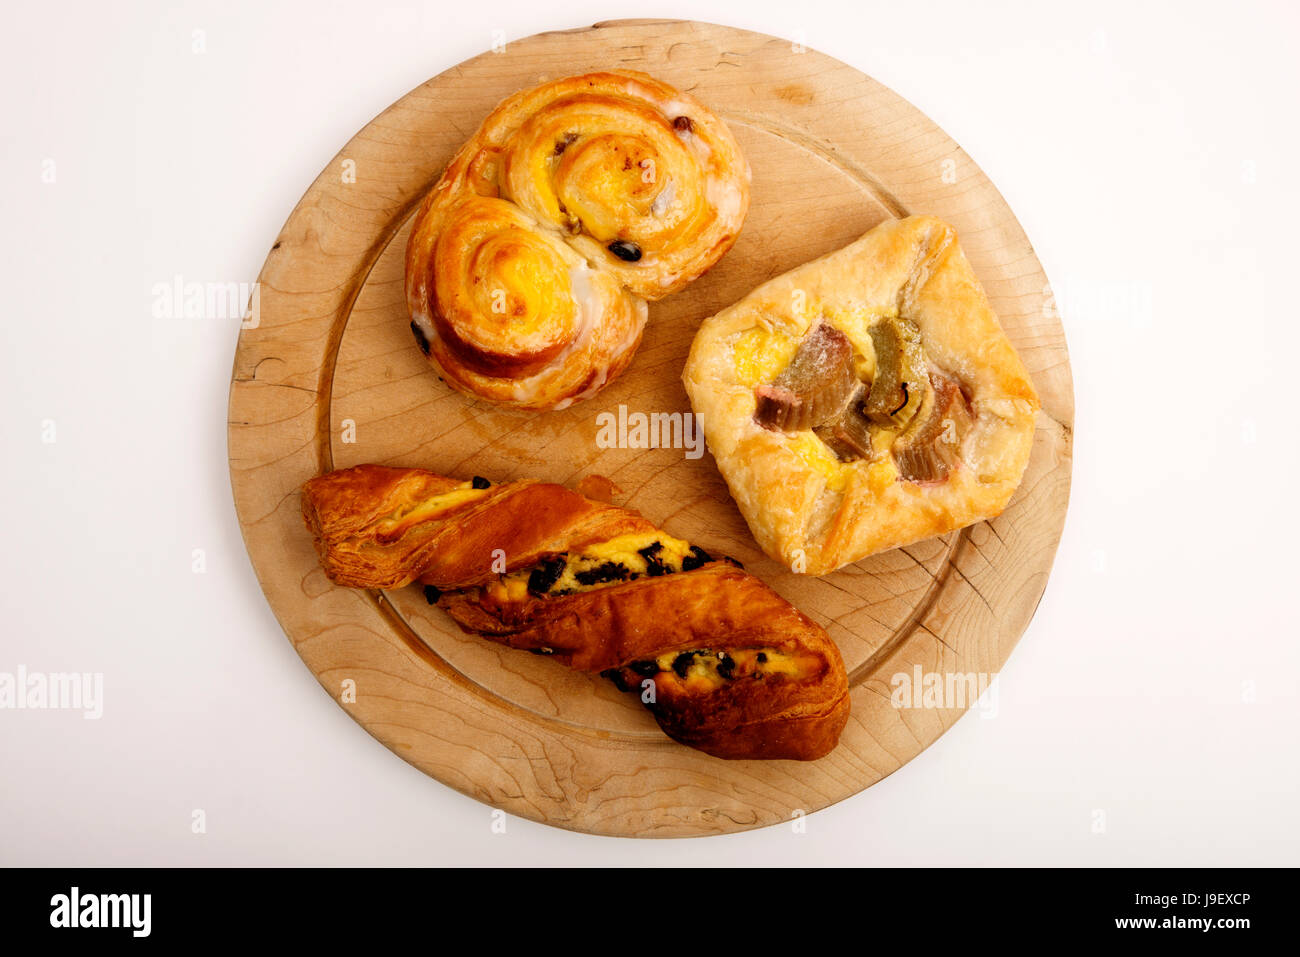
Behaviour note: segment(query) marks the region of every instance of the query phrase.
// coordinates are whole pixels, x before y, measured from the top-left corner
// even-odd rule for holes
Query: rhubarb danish
[[[639,343],[647,312],[646,302],[676,292],[708,269],[733,245],[748,208],[750,171],[729,129],[697,100],[645,74],[615,71],[559,79],[514,95],[500,104],[454,158],[418,210],[407,245],[405,291],[415,339],[451,387],[498,404],[530,409],[559,409],[595,394],[625,368]]]
[[[879,551],[904,545],[999,515],[1013,495],[1028,461],[1039,402],[1027,371],[999,324],[950,226],[932,217],[916,216],[880,225],[849,246],[767,282],[738,303],[703,322],[684,371],[684,384],[719,468],[758,543],[769,556],[800,572],[820,575]]]
[[[496,485],[478,477],[465,483],[422,470],[363,465],[313,478],[302,489],[303,514],[328,578],[352,587],[395,588],[419,580],[426,592],[463,630],[612,680],[623,691],[636,691],[668,736],[720,758],[816,759],[833,749],[850,712],[847,679],[838,649],[824,631],[737,564],[663,532],[633,510],[598,502],[558,485],[523,480]]]

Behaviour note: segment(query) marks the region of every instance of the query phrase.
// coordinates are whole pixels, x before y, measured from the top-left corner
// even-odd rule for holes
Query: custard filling
[[[559,596],[583,592],[644,577],[655,577],[695,569],[714,559],[703,549],[659,532],[628,534],[586,547],[575,553],[561,553],[530,567],[507,573],[484,587],[487,597],[500,602],[519,601],[529,596]]]
[[[374,527],[376,534],[382,538],[397,537],[414,526],[434,519],[455,508],[487,496],[490,487],[486,480],[475,478],[446,491],[399,509],[376,521]]]
[[[942,483],[960,463],[960,447],[974,416],[958,381],[929,363],[917,325],[899,315],[876,315],[858,343],[824,316],[797,342],[756,328],[741,336],[735,347],[735,368],[742,381],[759,380],[755,388],[755,421],[763,428],[792,436],[794,453],[826,479],[828,489],[841,492],[848,482],[847,464],[862,461],[870,462],[868,478],[873,488],[895,478],[916,483]],[[768,357],[758,357],[764,346],[773,347]]]
[[[645,678],[690,693],[710,693],[729,683],[738,681],[780,679],[797,681],[815,677],[822,667],[822,659],[806,653],[788,652],[772,647],[756,647],[725,651],[708,649],[664,653],[656,658],[633,662],[622,668],[608,670],[602,675],[613,680],[620,690],[634,690]]]

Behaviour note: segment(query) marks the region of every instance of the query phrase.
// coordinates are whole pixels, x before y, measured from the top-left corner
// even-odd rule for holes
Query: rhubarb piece
[[[930,373],[930,394],[911,424],[896,440],[891,450],[903,480],[919,483],[945,482],[951,470],[958,465],[961,440],[971,425],[971,414],[957,381],[938,373]]]
[[[872,445],[868,419],[862,410],[862,399],[865,389],[859,389],[838,417],[814,430],[842,463],[870,458]]]
[[[812,429],[839,416],[859,385],[852,363],[853,354],[852,345],[844,334],[823,320],[804,337],[793,359],[773,383],[756,387],[756,420],[765,428],[777,431],[792,432]]]
[[[875,351],[875,372],[865,407],[866,414],[871,421],[884,427],[903,427],[911,421],[924,400],[927,380],[925,355],[922,349],[920,331],[911,321],[897,317],[887,317],[869,328]]]

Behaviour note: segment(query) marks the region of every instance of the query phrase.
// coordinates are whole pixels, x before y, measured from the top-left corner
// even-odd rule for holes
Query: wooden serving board
[[[880,781],[937,739],[965,708],[896,708],[890,700],[896,673],[997,673],[1027,625],[1045,587],[1064,520],[1071,472],[1072,383],[1066,347],[1042,268],[1014,215],[991,183],[947,135],[897,95],[849,66],[785,40],[701,22],[619,21],[579,30],[537,35],[467,61],[413,90],[370,123],[332,159],[287,220],[260,274],[258,323],[239,335],[229,406],[229,457],[235,502],[246,543],[265,594],[294,646],[327,691],[378,740],[431,777],[509,813],[566,828],[622,836],[705,836],[771,824],[830,805]],[[688,411],[680,374],[698,323],[775,275],[845,245],[882,220],[913,212],[933,213],[954,224],[968,257],[1034,380],[1044,404],[1031,461],[1018,494],[1000,518],[816,578],[793,574],[759,553],[710,456],[689,458],[682,449],[601,449],[596,442],[599,413]],[[674,744],[636,700],[600,679],[462,633],[414,587],[383,593],[334,587],[322,573],[300,515],[299,485],[314,475],[363,462],[425,467],[456,477],[533,478],[571,484],[592,472],[610,477],[622,491],[614,501],[634,507],[672,534],[731,555],[828,630],[843,652],[852,687],[852,715],[837,750],[819,762],[726,762]],[[754,170],[752,207],[738,243],[712,271],[678,295],[651,305],[644,341],[628,372],[594,399],[552,414],[515,413],[468,400],[443,385],[414,344],[403,301],[403,256],[412,213],[454,152],[501,98],[544,79],[614,67],[643,70],[693,94],[726,119]]]

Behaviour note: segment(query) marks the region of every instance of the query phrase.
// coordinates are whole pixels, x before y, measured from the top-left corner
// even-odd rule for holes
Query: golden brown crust
[[[737,304],[704,321],[695,340],[682,378],[717,464],[758,543],[769,556],[799,571],[820,575],[874,553],[937,535],[999,514],[1014,493],[1028,460],[1039,402],[1027,372],[1001,328],[950,226],[933,217],[917,216],[881,224],[853,244],[765,283]],[[906,318],[918,328],[929,363],[958,382],[969,403],[973,423],[961,438],[960,461],[943,482],[904,481],[889,454],[844,464],[813,432],[786,433],[764,428],[755,420],[755,386],[772,380],[816,321],[825,320],[844,333],[861,355],[875,355],[868,326],[889,316]]]
[[[816,656],[821,665],[802,681],[734,681],[709,694],[689,694],[675,681],[656,681],[656,701],[650,707],[664,730],[674,739],[720,757],[814,759],[832,750],[847,720],[849,709],[847,680],[838,650],[826,633],[755,577],[722,561],[693,570],[555,598],[528,597],[516,602],[494,602],[478,590],[443,596],[439,604],[464,628],[514,647],[545,653],[563,663],[588,672],[603,672],[670,653],[705,648],[723,652],[760,647]]]
[[[547,556],[624,534],[653,530],[653,526],[635,512],[585,498],[558,485],[524,480],[475,490],[464,488],[468,484],[422,470],[363,465],[326,474],[305,483],[302,492],[304,518],[314,537],[323,568],[330,580],[345,586],[384,589],[401,587],[414,581],[444,589],[468,588],[495,579],[499,574],[527,567]],[[384,517],[413,509],[440,494],[464,491],[469,496],[438,512],[432,519],[397,528],[398,536],[383,530]]]
[[[494,484],[458,482],[423,470],[364,465],[314,478],[302,487],[303,512],[328,577],[339,584],[390,589],[417,580],[440,589],[439,605],[465,630],[514,647],[550,654],[562,663],[589,672],[609,672],[676,653],[705,649],[721,652],[766,649],[800,660],[798,672],[723,682],[707,692],[666,675],[654,678],[657,694],[649,706],[666,733],[683,743],[721,757],[815,759],[830,751],[846,723],[849,706],[847,679],[839,651],[825,632],[755,577],[724,561],[652,577],[646,576],[562,595],[516,594],[492,587],[506,574],[625,535],[664,535],[635,511],[594,501],[558,485],[527,481]]]
[[[488,401],[531,409],[561,408],[594,394],[626,367],[639,342],[646,317],[646,302],[678,290],[712,266],[735,241],[749,204],[749,170],[725,124],[696,100],[642,73],[611,71],[559,79],[516,94],[499,104],[455,157],[416,215],[406,250],[406,295],[417,342],[453,388]]]

